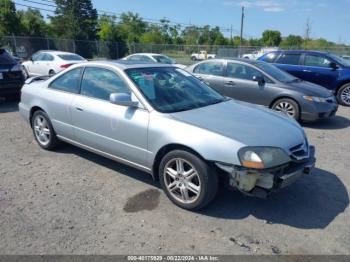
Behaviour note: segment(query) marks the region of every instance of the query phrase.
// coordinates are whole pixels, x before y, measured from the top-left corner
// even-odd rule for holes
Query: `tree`
[[[195,26],[189,26],[185,28],[182,33],[182,37],[186,45],[194,45],[198,44],[200,33],[199,29]]]
[[[290,35],[283,39],[280,45],[282,47],[296,47],[298,48],[302,46],[303,42],[303,38],[300,36],[294,35]]]
[[[97,34],[100,40],[106,41],[105,52],[105,56],[109,58],[118,58],[123,56],[128,52],[125,41],[121,34],[120,26],[115,22],[116,18],[115,16],[102,15],[98,21],[98,30]]]
[[[16,8],[14,3],[12,1],[8,0],[0,0],[0,36],[10,35],[14,34],[15,35],[20,35],[22,30],[19,17],[18,16],[16,12]]]
[[[18,11],[18,15],[20,19],[20,21],[22,25],[23,30],[23,34],[27,36],[46,36],[48,32],[48,26],[45,21],[39,10],[34,10],[30,8],[25,11]]]
[[[72,39],[87,40],[96,40],[97,27],[96,29],[98,15],[96,9],[94,9],[91,0],[56,0],[56,5],[55,16],[51,16],[51,21],[54,33],[60,37]]]
[[[121,19],[120,23],[120,27],[122,34],[124,38],[128,43],[139,42],[140,40],[141,35],[145,33],[147,28],[147,23],[143,21],[143,19],[136,13],[129,12],[127,13],[123,13],[120,18]]]
[[[282,40],[281,35],[282,34],[278,31],[270,30],[265,30],[262,35],[262,41],[264,45],[269,46],[279,46]]]

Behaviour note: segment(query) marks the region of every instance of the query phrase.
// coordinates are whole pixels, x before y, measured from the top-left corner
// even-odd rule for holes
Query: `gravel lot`
[[[349,202],[350,180],[349,168],[350,156],[350,109],[342,107],[335,118],[315,124],[304,125],[310,141],[316,146],[318,162],[312,175],[303,177],[290,187],[264,200],[245,197],[238,193],[221,190],[213,204],[199,214],[182,210],[173,205],[149,175],[69,145],[64,145],[55,152],[47,152],[39,148],[34,140],[30,127],[21,119],[16,103],[0,102],[0,254],[225,254],[350,254],[350,214],[348,206]]]

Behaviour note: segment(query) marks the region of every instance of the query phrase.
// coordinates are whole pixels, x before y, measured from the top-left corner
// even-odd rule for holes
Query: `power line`
[[[55,2],[56,1],[44,0],[40,0],[36,1],[32,0],[21,0],[27,2],[34,4],[41,5],[40,7],[36,6],[13,2],[17,5],[25,7],[43,11],[55,13],[55,10],[51,10],[46,8],[41,7],[43,6],[52,7],[56,8],[57,6]],[[169,24],[174,26],[178,26],[182,29],[185,29],[189,27],[194,27],[198,30],[204,30],[205,26],[201,26],[185,23],[181,23],[170,20],[166,18],[164,18]],[[122,15],[123,14],[119,13],[108,11],[97,9],[96,10],[99,14],[97,15],[101,16],[101,12],[104,16],[105,15],[114,19],[120,19]],[[141,19],[150,24],[161,26],[164,25],[161,21],[164,19],[157,19],[140,17]],[[239,30],[232,28],[226,28],[217,26],[221,32],[234,32],[238,35],[239,34]],[[246,36],[251,37],[251,36],[246,35]],[[37,2],[40,1],[42,2]]]

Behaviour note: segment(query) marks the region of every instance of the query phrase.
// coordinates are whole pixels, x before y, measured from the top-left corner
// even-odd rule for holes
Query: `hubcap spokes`
[[[350,105],[350,86],[347,87],[342,91],[341,96],[342,101],[347,105]]]
[[[275,108],[276,111],[281,112],[292,117],[294,117],[295,113],[294,107],[289,103],[287,102],[282,102],[278,104],[277,105]]]
[[[36,117],[34,121],[34,129],[35,135],[40,144],[44,145],[44,146],[48,144],[50,140],[50,130],[47,122],[45,118],[39,115],[39,116]]]
[[[165,167],[164,181],[167,188],[170,194],[179,201],[183,203],[192,203],[196,201],[199,196],[201,188],[200,182],[198,174],[196,170],[190,163],[185,160],[180,158],[170,160]]]

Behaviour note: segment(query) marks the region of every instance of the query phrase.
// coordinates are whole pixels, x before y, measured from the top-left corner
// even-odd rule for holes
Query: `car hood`
[[[221,135],[232,139],[247,146],[268,146],[284,148],[286,150],[305,141],[305,136],[304,131],[295,120],[267,108],[233,100],[224,102],[201,108],[171,114],[175,119]]]
[[[296,90],[301,92],[306,95],[321,97],[327,98],[328,97],[332,96],[332,92],[327,89],[323,87],[313,83],[305,81],[299,81],[301,82],[288,83],[289,86]]]

